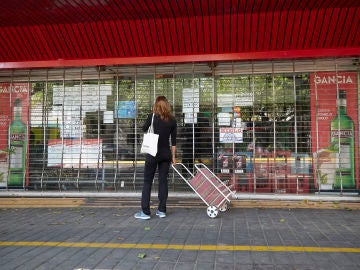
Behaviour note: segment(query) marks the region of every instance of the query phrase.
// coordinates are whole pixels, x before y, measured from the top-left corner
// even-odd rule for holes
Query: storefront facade
[[[291,11],[296,16],[327,17],[328,12],[339,12],[337,17],[346,34],[338,32],[328,39],[320,36],[325,48],[320,49],[304,42],[300,50],[291,48],[302,37],[309,37],[294,25],[291,31],[301,35],[297,41],[284,39],[280,51],[271,37],[282,33],[263,34],[271,46],[240,43],[225,34],[201,51],[201,42],[211,37],[195,32],[203,39],[196,41],[191,35],[183,41],[192,46],[181,47],[179,40],[185,32],[171,36],[172,43],[165,41],[164,47],[148,44],[146,50],[131,44],[134,40],[127,41],[120,51],[126,55],[114,58],[90,57],[80,60],[57,59],[49,50],[47,56],[33,55],[30,48],[25,48],[23,54],[1,54],[0,89],[0,188],[6,190],[129,192],[139,192],[142,185],[144,157],[140,152],[142,125],[157,95],[165,95],[171,104],[178,123],[177,159],[192,170],[194,163],[204,163],[236,191],[250,193],[308,194],[327,192],[335,194],[359,193],[359,50],[358,37],[351,38],[358,22],[359,6],[355,3],[344,6],[329,6],[324,10],[317,8],[315,13],[299,6],[299,10],[288,9],[287,19],[291,21]],[[271,16],[273,24],[282,22],[286,6],[278,10],[274,1],[274,10],[259,8],[258,12],[249,13],[245,8],[223,14],[209,12],[209,25],[195,11],[188,24],[203,30],[222,17],[223,25],[210,35],[223,32],[225,24],[234,28],[235,18],[252,22],[256,16],[258,34],[267,30],[261,26]],[[153,27],[160,27],[165,38],[167,31],[180,26],[180,20],[160,16],[163,23],[156,21],[142,24],[142,31],[149,30],[154,37]],[[192,191],[175,172],[171,171],[169,181],[170,191]],[[97,45],[96,49],[112,56],[110,40]],[[76,35],[74,24],[71,31],[65,26],[57,28],[59,32]],[[138,22],[134,19],[125,27],[139,32]],[[347,36],[345,44],[333,43],[336,35]],[[70,44],[60,49],[53,44],[54,53],[65,53]],[[343,16],[352,17],[352,27],[343,21]],[[84,37],[82,46],[90,50]],[[108,23],[110,28],[114,22],[101,21],[101,25]],[[245,22],[243,35],[250,35],[247,30]],[[27,27],[14,25],[23,31]],[[79,44],[72,42],[74,51]],[[249,4],[256,6],[254,1],[245,1]],[[164,21],[169,22],[169,29],[165,27]],[[182,18],[182,29],[187,18]],[[147,44],[146,37],[140,44]],[[32,56],[25,60],[27,52]],[[93,26],[95,32],[101,28]],[[128,33],[122,24],[124,33]]]
[[[241,192],[307,194],[321,191],[346,192],[357,192],[359,187],[358,148],[358,71],[351,58],[336,59],[247,62],[218,62],[216,66],[198,63],[161,65],[108,66],[101,69],[91,68],[76,68],[12,71],[8,78],[3,71],[1,86],[2,129],[1,133],[2,151],[2,187],[7,189],[24,188],[35,190],[48,190],[111,191],[138,192],[141,187],[144,157],[140,152],[142,133],[141,127],[157,95],[166,95],[171,103],[178,122],[178,160],[191,168],[194,163],[203,162],[237,190]],[[170,190],[179,191],[189,190],[177,173],[171,173]]]

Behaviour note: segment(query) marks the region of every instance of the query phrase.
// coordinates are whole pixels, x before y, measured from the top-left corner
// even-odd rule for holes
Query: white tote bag
[[[153,125],[154,114],[153,113],[152,118],[151,124],[150,126],[147,133],[144,134],[143,141],[142,143],[140,152],[149,154],[153,156],[156,156],[157,152],[158,142],[159,135],[158,134],[154,134]]]

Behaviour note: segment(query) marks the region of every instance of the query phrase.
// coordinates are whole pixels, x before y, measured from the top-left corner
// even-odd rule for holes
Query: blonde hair
[[[158,96],[155,101],[153,108],[153,112],[158,115],[159,115],[161,119],[166,121],[170,119],[170,118],[174,118],[171,112],[171,107],[168,101],[165,96]]]

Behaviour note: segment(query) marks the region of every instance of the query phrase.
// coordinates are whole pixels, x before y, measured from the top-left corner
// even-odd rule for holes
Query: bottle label
[[[331,137],[338,138],[352,138],[353,136],[353,130],[351,129],[347,129],[345,130],[332,130],[331,133]]]
[[[15,169],[22,169],[23,167],[23,147],[21,146],[13,146],[13,152],[10,156],[10,168]]]
[[[350,145],[346,144],[344,144],[341,146],[341,150],[339,154],[339,163],[338,165],[340,169],[351,169],[351,152]]]
[[[26,137],[26,134],[14,133],[15,134],[10,134],[10,140],[13,141],[25,141]]]

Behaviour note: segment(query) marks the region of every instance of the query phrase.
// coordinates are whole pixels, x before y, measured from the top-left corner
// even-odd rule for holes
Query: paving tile
[[[100,261],[97,263],[96,268],[97,269],[116,269],[116,267],[125,257],[128,251],[124,249],[118,249],[112,250],[110,249],[111,252]]]
[[[116,265],[113,269],[126,270],[132,270],[137,269],[137,265],[135,261],[128,261],[130,262],[124,261],[126,262],[121,262]]]
[[[253,259],[253,263],[256,265],[266,265],[271,264],[272,266],[274,262],[273,260],[272,253],[270,252],[253,252],[252,257]]]
[[[234,254],[234,264],[236,265],[240,264],[241,265],[252,265],[253,263],[252,252],[248,251],[236,251]]]
[[[275,270],[276,268],[277,267],[273,265],[268,263],[258,264],[256,263],[253,265],[253,269],[260,270]]]
[[[314,265],[313,261],[312,261],[313,259],[311,255],[311,253],[295,252],[291,252],[292,260],[294,261],[294,265],[302,265],[306,266],[310,265]]]
[[[164,250],[162,250],[160,257],[160,262],[172,262],[176,263],[179,259],[182,253],[182,250],[166,249]]]
[[[292,266],[293,265],[283,264],[276,264],[275,267],[276,270],[293,270],[291,269],[298,270]]]
[[[232,263],[215,263],[215,269],[229,270],[233,270],[234,268],[234,264]]]
[[[188,262],[179,262],[175,265],[174,270],[193,270],[194,268],[194,263]]]
[[[238,263],[234,266],[234,270],[251,270],[256,269],[252,264],[248,264]],[[218,269],[222,269],[220,265]]]
[[[137,262],[133,269],[140,270],[153,270],[156,265],[156,262]]]
[[[214,262],[198,262],[195,266],[195,268],[193,269],[200,270],[205,270],[216,269],[215,266]]]
[[[103,268],[101,267],[98,266],[101,265],[102,265],[105,259],[106,259],[111,256],[112,249],[98,249],[93,253],[82,261],[82,268],[99,269]],[[119,259],[118,256],[117,259]]]
[[[287,265],[287,266],[295,264],[294,263],[294,259],[293,261],[292,255],[284,252],[274,252],[270,254],[275,265],[279,266],[280,265]]]
[[[174,262],[160,262],[154,266],[154,270],[170,270],[175,268],[176,263]],[[208,270],[212,268],[210,268],[205,269]]]
[[[334,253],[330,255],[330,256],[335,263],[340,267],[341,266],[356,266],[360,268],[360,258],[359,254],[355,254],[339,253]]]
[[[178,259],[179,262],[192,262],[192,263],[196,262],[198,251],[183,250]]]
[[[218,265],[224,264],[229,264],[234,265],[234,252],[230,251],[218,251],[216,252],[215,263]]]
[[[200,263],[213,263],[215,262],[216,252],[217,251],[199,251],[197,254],[197,262]]]
[[[360,265],[355,266],[357,265],[353,266],[340,266],[339,265],[338,270],[358,270],[360,267]]]

